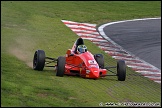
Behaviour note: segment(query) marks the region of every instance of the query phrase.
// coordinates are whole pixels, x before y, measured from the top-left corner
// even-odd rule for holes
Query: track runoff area
[[[72,21],[62,20],[61,21],[74,32],[80,37],[84,39],[88,39],[89,40],[95,44],[104,51],[117,60],[121,60],[119,59],[125,60],[127,66],[131,68],[135,71],[142,74],[143,76],[148,78],[153,81],[161,84],[161,70],[150,64],[139,58],[134,56],[134,55],[129,53],[128,51],[124,50],[121,46],[117,44],[112,40],[108,37],[107,37],[103,31],[103,28],[107,26],[109,26],[113,24],[125,22],[130,21],[144,20],[153,19],[151,18],[147,18],[143,19],[139,19],[129,20],[122,21],[112,22],[102,25],[98,28],[98,32],[96,29],[96,24],[82,23]]]

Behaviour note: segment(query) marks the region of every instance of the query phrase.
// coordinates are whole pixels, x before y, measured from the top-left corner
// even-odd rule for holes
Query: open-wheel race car
[[[117,79],[120,81],[125,81],[126,77],[126,68],[125,61],[123,60],[118,60],[116,66],[105,67],[104,64],[104,58],[102,54],[97,54],[93,55],[92,53],[88,51],[86,45],[85,47],[84,42],[82,38],[78,38],[75,42],[72,48],[73,49],[68,49],[65,56],[60,56],[57,58],[46,57],[45,53],[43,50],[39,50],[35,51],[33,61],[33,68],[34,70],[43,71],[44,67],[55,67],[56,71],[56,76],[58,76],[62,77],[65,75],[70,75],[79,76],[85,78],[97,79],[101,77],[110,76],[117,76]],[[110,70],[112,68],[116,68],[116,72],[114,72]],[[54,63],[53,62],[56,64],[53,66],[49,66],[50,63]],[[109,75],[108,72],[112,72],[114,74]]]

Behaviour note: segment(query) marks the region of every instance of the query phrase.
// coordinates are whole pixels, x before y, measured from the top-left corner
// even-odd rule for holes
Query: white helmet
[[[79,45],[77,48],[77,52],[78,54],[83,53],[87,51],[87,47],[84,45]]]

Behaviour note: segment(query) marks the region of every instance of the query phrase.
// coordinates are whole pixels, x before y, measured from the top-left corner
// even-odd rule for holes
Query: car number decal
[[[88,63],[91,64],[97,64],[95,60],[88,60]]]

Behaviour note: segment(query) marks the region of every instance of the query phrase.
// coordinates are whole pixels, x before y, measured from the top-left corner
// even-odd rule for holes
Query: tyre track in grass
[[[80,37],[82,37],[84,39],[90,40],[91,42],[95,44],[104,51],[111,56],[117,60],[121,59],[125,60],[127,66],[131,68],[137,72],[142,74],[145,77],[150,78],[148,79],[155,81],[153,82],[161,83],[161,70],[160,70],[154,66],[135,56],[131,54],[127,51],[125,51],[122,47],[118,45],[114,42],[108,37],[105,36],[103,32],[101,32],[99,33],[96,29],[96,24],[83,23],[71,21],[65,20],[60,20],[68,27]]]
[[[99,103],[100,102],[96,103],[96,100],[105,100],[105,98],[106,98],[104,93],[100,94],[101,95],[96,95],[96,93],[101,93],[101,89],[100,90],[101,86],[98,88],[97,89],[95,85],[99,83],[98,82],[94,84],[93,82],[95,82],[94,80],[90,79],[85,79],[80,77],[74,76],[64,76],[67,78],[63,80],[68,80],[68,82],[69,82],[67,86],[66,82],[67,84],[67,81],[62,81],[62,83],[66,83],[62,85],[66,86],[69,90],[69,85],[71,86],[70,89],[73,91],[75,91],[79,93],[78,96],[74,97],[77,99],[76,97],[83,97],[81,98],[82,102],[89,103],[95,103],[97,104],[92,105],[96,107]],[[106,89],[106,88],[101,88],[103,89],[107,90]],[[79,88],[81,89],[78,89]]]

